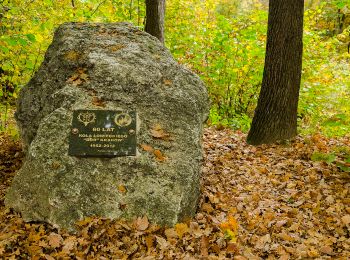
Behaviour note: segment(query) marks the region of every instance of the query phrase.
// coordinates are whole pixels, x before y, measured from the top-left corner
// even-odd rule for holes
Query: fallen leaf
[[[222,223],[220,226],[222,229],[229,229],[233,231],[236,231],[238,228],[238,224],[236,220],[233,216],[229,216],[227,221]]]
[[[81,54],[73,50],[68,51],[65,55],[65,59],[68,60],[73,61],[77,61],[81,55]]]
[[[260,250],[263,250],[264,249],[266,244],[271,243],[271,239],[270,234],[266,234],[266,235],[259,237],[259,238],[255,244],[255,247]]]
[[[68,254],[73,250],[76,244],[76,238],[72,236],[71,236],[67,238],[63,241],[63,246],[62,251]]]
[[[123,185],[118,185],[118,191],[121,193],[126,193],[127,191],[126,187]]]
[[[157,139],[168,140],[169,140],[170,136],[170,134],[165,132],[159,124],[155,124],[157,125],[154,125],[150,132],[151,132],[152,137]]]
[[[80,75],[80,79],[85,80],[83,81],[88,81],[88,75],[85,73],[81,73]]]
[[[277,237],[281,238],[283,240],[291,242],[295,240],[294,239],[293,237],[289,235],[284,232],[277,234]]]
[[[213,251],[217,254],[221,254],[219,253],[222,252],[222,251],[219,245],[215,244],[210,247],[212,251]]]
[[[321,247],[320,247],[319,251],[322,253],[330,255],[334,254],[333,253],[333,249],[329,246],[323,246]]]
[[[164,232],[168,240],[172,238],[176,238],[178,236],[177,233],[174,228],[168,228],[170,229],[166,229]]]
[[[155,155],[157,160],[161,162],[165,161],[167,159],[162,153],[160,150],[154,150],[153,153]]]
[[[149,222],[147,216],[143,216],[145,217],[138,217],[134,223],[135,228],[140,231],[143,231],[147,229],[149,225]]]
[[[228,243],[226,250],[226,252],[230,253],[234,253],[234,254],[239,252],[239,250],[236,243]]]
[[[149,253],[153,248],[154,246],[155,237],[154,235],[148,235],[145,239],[146,245]]]
[[[114,45],[108,48],[112,51],[115,52],[125,47],[126,46],[121,44],[117,44],[115,45]]]
[[[92,217],[87,217],[81,220],[76,222],[76,225],[80,226],[84,226],[92,222],[94,218]]]
[[[350,215],[346,215],[342,217],[341,220],[342,221],[344,225],[346,225],[350,224]]]
[[[318,251],[314,248],[310,248],[308,252],[308,256],[311,257],[318,257],[319,255]]]
[[[77,86],[82,84],[84,82],[79,78],[75,80],[71,83],[75,86]]]
[[[279,220],[281,221],[277,221],[275,225],[277,226],[275,227],[281,227],[287,223],[287,220]]]
[[[35,256],[42,254],[42,248],[40,246],[36,245],[31,245],[26,247],[28,251],[28,253],[31,255],[32,259],[34,255]]]
[[[164,85],[169,86],[173,85],[172,84],[172,81],[168,79],[164,79],[163,81]]]
[[[79,75],[78,74],[74,74],[69,78],[68,78],[67,82],[70,83],[71,83],[78,79],[79,77]]]
[[[45,254],[44,256],[46,260],[55,260],[55,258],[49,255]]]
[[[47,242],[43,240],[40,240],[38,244],[40,247],[45,248],[49,246]]]
[[[105,107],[106,105],[104,101],[102,99],[95,96],[94,96],[92,100],[92,104],[99,107]]]
[[[142,144],[140,145],[143,150],[148,152],[152,152],[153,150],[154,149],[150,146],[145,144]]]
[[[210,205],[212,204],[207,203],[203,203],[201,208],[202,208],[203,211],[209,213],[213,212],[214,210],[214,208]]]
[[[62,236],[56,233],[50,233],[48,237],[47,236],[48,243],[51,247],[56,248],[60,247],[62,243],[63,240]]]
[[[131,255],[135,253],[137,250],[139,246],[137,244],[133,244],[129,249],[128,247],[127,255]]]
[[[200,248],[201,256],[204,257],[208,257],[208,251],[209,241],[208,237],[204,236],[201,239]]]
[[[69,78],[68,78],[66,82],[71,84],[75,86],[81,85],[83,83],[88,81],[88,75],[86,73],[87,69],[85,68],[78,68],[74,74]]]
[[[167,241],[163,238],[159,236],[155,236],[156,238],[157,243],[160,247],[160,249],[165,250],[169,245]]]
[[[41,235],[34,231],[32,231],[29,233],[28,240],[31,242],[35,242],[40,240],[41,239]]]
[[[184,234],[188,233],[190,229],[189,228],[187,224],[185,223],[179,223],[175,225],[175,228],[176,232],[180,239],[182,238]]]

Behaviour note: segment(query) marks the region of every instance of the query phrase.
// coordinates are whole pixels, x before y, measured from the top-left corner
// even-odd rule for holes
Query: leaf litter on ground
[[[204,161],[199,208],[194,218],[186,220],[172,227],[160,227],[150,222],[146,216],[141,216],[133,221],[101,219],[90,217],[78,222],[76,234],[70,234],[44,223],[25,223],[19,214],[4,207],[4,195],[16,171],[20,168],[23,157],[20,145],[4,135],[0,135],[0,171],[1,175],[0,222],[0,257],[7,259],[136,259],[332,259],[350,259],[350,182],[349,173],[341,171],[336,165],[320,161],[312,161],[311,157],[315,152],[326,153],[340,147],[349,147],[350,142],[349,138],[329,139],[317,134],[309,137],[298,137],[292,142],[282,145],[264,145],[256,147],[245,144],[245,134],[227,129],[218,130],[212,127],[206,129],[204,135]]]

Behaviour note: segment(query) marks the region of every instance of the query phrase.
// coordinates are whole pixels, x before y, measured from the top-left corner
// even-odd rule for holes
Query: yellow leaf
[[[119,185],[118,187],[118,191],[121,193],[126,193],[127,191],[126,187],[123,185]]]
[[[225,232],[225,236],[227,240],[229,240],[234,243],[238,242],[237,241],[237,232],[235,231],[233,231],[229,229],[228,228]]]
[[[230,240],[230,241],[235,243],[237,241],[238,229],[238,223],[234,217],[233,216],[229,216],[227,221],[222,223],[221,223],[220,227],[223,231],[226,237],[226,239]]]
[[[183,223],[179,223],[175,225],[175,228],[176,232],[180,239],[181,238],[182,238],[184,234],[188,233],[189,232],[189,228],[187,224]]]
[[[229,216],[228,219],[228,221],[221,224],[221,228],[224,229],[228,229],[233,230],[233,231],[238,229],[238,224],[236,220],[233,216]]]
[[[36,242],[40,240],[41,239],[41,235],[39,234],[35,231],[31,231],[29,234],[28,239],[28,241],[32,242]]]
[[[149,253],[154,247],[154,243],[155,239],[154,235],[148,235],[145,239],[146,245]]]
[[[84,219],[77,222],[76,221],[76,225],[80,226],[84,226],[90,223],[94,218],[90,217],[86,217],[88,218],[84,218]]]
[[[314,258],[319,256],[319,253],[318,252],[315,248],[311,247],[313,248],[309,249],[308,254],[308,256]]]
[[[33,256],[36,256],[41,254],[42,252],[42,248],[39,246],[36,245],[33,245],[25,247],[27,248],[28,252],[32,258],[33,260]]]

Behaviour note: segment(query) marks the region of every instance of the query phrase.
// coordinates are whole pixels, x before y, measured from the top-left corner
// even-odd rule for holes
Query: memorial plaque
[[[72,156],[91,157],[104,157],[127,156],[136,156],[136,111],[121,111],[99,110],[75,110],[73,113],[73,117],[71,131],[69,139],[69,149],[68,154]]]

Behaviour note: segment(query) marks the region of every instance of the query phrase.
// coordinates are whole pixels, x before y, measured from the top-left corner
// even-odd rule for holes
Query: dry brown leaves
[[[65,259],[74,258],[81,259],[215,259],[314,259],[350,259],[350,241],[349,237],[350,217],[349,175],[341,172],[335,166],[309,160],[314,151],[329,151],[332,147],[349,145],[349,139],[332,140],[316,135],[309,138],[300,138],[288,145],[275,145],[254,147],[246,144],[244,134],[227,130],[217,131],[211,128],[205,130],[205,162],[202,181],[202,193],[199,210],[194,218],[169,228],[161,228],[149,222],[146,216],[130,221],[88,218],[78,223],[79,232],[75,235],[59,231],[48,225],[24,223],[20,216],[4,208],[2,191],[0,214],[0,258]],[[17,166],[13,166],[10,170],[1,173],[6,177],[1,185],[8,185]],[[8,151],[8,160],[17,160],[10,158],[16,154]],[[142,149],[154,151],[145,145]]]
[[[74,86],[78,86],[84,84],[84,83],[89,81],[89,77],[87,73],[87,69],[85,68],[78,68],[74,74],[69,78],[67,79],[67,83],[69,83],[73,85]]]
[[[10,184],[15,173],[22,165],[23,154],[21,146],[19,142],[13,141],[11,137],[0,133],[0,195],[2,199],[6,189]],[[1,200],[0,205],[3,206],[3,200]]]
[[[349,225],[348,220],[350,212],[350,181],[349,174],[341,172],[335,166],[320,162],[314,162],[309,159],[315,151],[328,152],[337,147],[349,146],[350,142],[347,137],[340,140],[331,140],[317,134],[306,138],[299,138],[287,145],[267,145],[256,147],[250,146],[245,143],[245,135],[240,133],[227,130],[221,131],[214,131],[208,128],[205,135],[206,164],[204,170],[202,204],[208,212],[209,204],[214,210],[210,210],[211,220],[215,223],[226,221],[232,216],[239,224],[236,244],[239,248],[239,254],[249,259],[278,259],[341,258],[348,259],[350,255]],[[233,234],[227,234],[234,238]]]
[[[149,145],[145,144],[141,144],[140,146],[142,149],[144,151],[152,153],[157,161],[159,162],[163,162],[167,160],[167,157],[165,156],[164,155],[160,150],[156,149],[155,149]]]
[[[172,139],[169,133],[168,133],[158,124],[157,124],[153,126],[150,131],[152,137],[156,139],[159,139],[167,141],[173,140]]]

